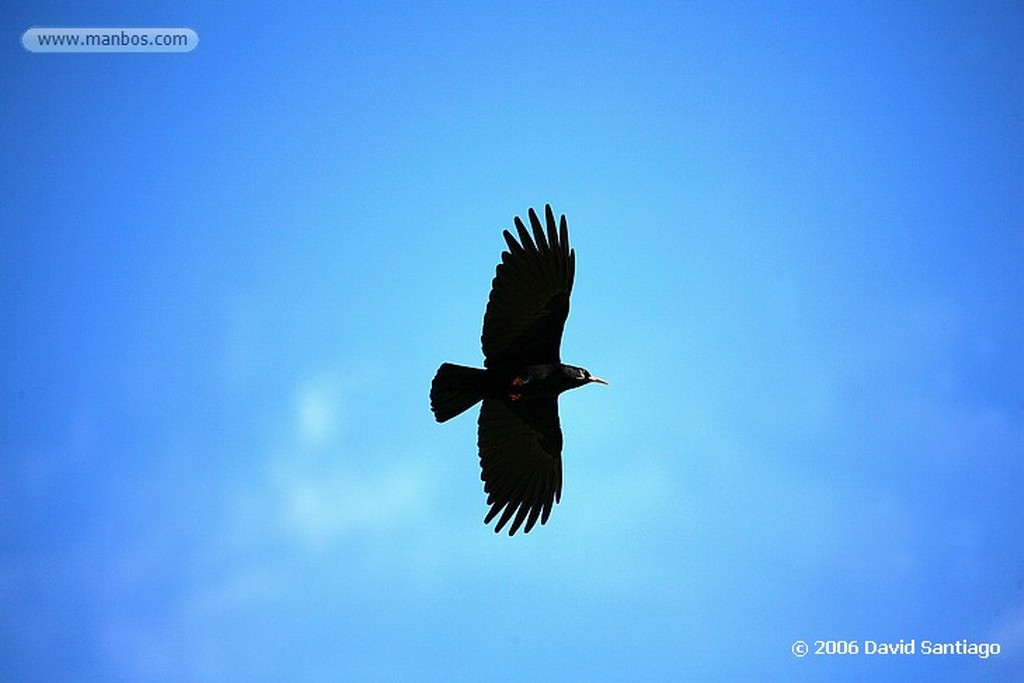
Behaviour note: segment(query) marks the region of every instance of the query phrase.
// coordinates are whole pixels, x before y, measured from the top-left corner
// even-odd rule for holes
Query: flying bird
[[[567,223],[564,214],[557,225],[550,205],[545,206],[546,232],[533,208],[528,213],[532,234],[518,216],[514,220],[518,241],[508,230],[502,231],[509,250],[502,252],[485,311],[482,335],[484,370],[443,362],[433,379],[430,393],[431,409],[438,423],[447,421],[482,401],[478,422],[478,445],[482,479],[490,508],[483,521],[488,524],[497,517],[496,534],[510,521],[509,536],[522,527],[527,534],[539,519],[542,525],[547,521],[554,503],[560,501],[562,482],[561,452],[563,443],[557,400],[560,393],[593,382],[608,384],[585,369],[560,362],[560,343],[568,312],[575,271],[575,252],[569,247]]]

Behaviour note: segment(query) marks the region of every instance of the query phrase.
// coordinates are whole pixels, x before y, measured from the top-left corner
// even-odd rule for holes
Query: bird
[[[568,224],[563,214],[557,224],[550,204],[545,205],[545,226],[531,206],[528,212],[530,231],[518,216],[513,218],[517,236],[503,229],[506,248],[496,269],[484,315],[481,339],[484,359],[484,369],[444,362],[431,382],[430,403],[434,419],[442,424],[481,402],[478,424],[478,446],[481,474],[489,508],[484,519],[485,526],[497,517],[494,531],[499,534],[508,522],[511,537],[521,528],[528,534],[538,520],[544,526],[562,491],[562,434],[558,411],[559,394],[590,383],[609,384],[583,368],[560,362],[561,339],[568,314],[575,273],[575,251],[569,247]]]

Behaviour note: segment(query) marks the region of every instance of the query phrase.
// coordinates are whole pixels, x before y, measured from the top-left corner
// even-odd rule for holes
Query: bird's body
[[[484,319],[482,342],[485,359],[484,370],[444,362],[439,369],[430,387],[431,408],[438,422],[444,422],[482,401],[479,423],[478,443],[483,479],[491,508],[484,523],[502,513],[494,531],[498,532],[511,519],[510,536],[525,523],[524,532],[529,532],[539,518],[544,525],[554,503],[560,499],[562,479],[561,464],[562,436],[556,403],[560,393],[591,382],[608,383],[583,369],[561,363],[559,349],[575,273],[575,252],[569,248],[566,219],[563,215],[557,228],[550,205],[545,207],[546,233],[533,209],[528,211],[533,237],[519,218],[515,219],[519,242],[506,230],[503,235],[509,248],[498,265]]]
[[[525,398],[539,396],[556,396],[563,392],[594,380],[581,368],[560,364],[542,364],[522,366],[504,366],[482,369],[471,368],[445,363],[440,368],[432,389],[432,404],[436,398],[435,413],[441,422],[455,416],[476,402],[450,415],[443,407],[446,389],[455,388],[455,395],[469,397],[465,390],[470,389],[479,395],[478,399],[504,399],[514,402]],[[458,383],[452,387],[445,386],[446,377],[450,377]],[[464,378],[462,384],[455,378]]]

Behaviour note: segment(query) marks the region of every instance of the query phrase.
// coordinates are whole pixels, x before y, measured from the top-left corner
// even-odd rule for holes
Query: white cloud
[[[329,443],[338,431],[341,411],[341,388],[338,381],[328,378],[323,378],[303,384],[297,392],[295,410],[296,431],[303,445],[321,446]]]
[[[423,466],[411,461],[381,463],[380,467],[371,469],[355,467],[344,460],[330,462],[326,458],[317,458],[315,462],[281,463],[274,477],[274,485],[277,490],[280,521],[283,528],[309,546],[323,546],[348,535],[380,532],[388,527],[405,524],[423,514],[429,506],[430,491],[433,487],[429,471]]]

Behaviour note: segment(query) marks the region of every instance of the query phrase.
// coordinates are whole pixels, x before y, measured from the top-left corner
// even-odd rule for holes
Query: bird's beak
[[[595,376],[591,376],[589,379],[590,382],[594,382],[599,383],[605,385],[610,385],[608,384],[610,383],[605,380]]]

